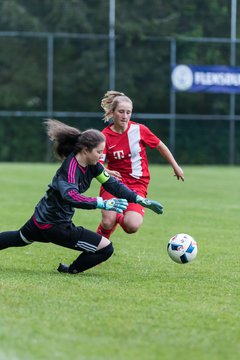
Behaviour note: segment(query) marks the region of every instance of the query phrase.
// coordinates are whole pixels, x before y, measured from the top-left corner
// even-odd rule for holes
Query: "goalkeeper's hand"
[[[136,203],[137,203],[147,208],[152,210],[153,211],[158,214],[162,214],[163,212],[163,206],[159,203],[157,201],[151,200],[147,198],[144,198],[138,195],[137,194]]]
[[[114,211],[121,213],[126,209],[128,205],[128,201],[126,199],[122,199],[114,198],[107,200],[103,200],[103,198],[101,197],[97,197],[97,208],[105,210]]]

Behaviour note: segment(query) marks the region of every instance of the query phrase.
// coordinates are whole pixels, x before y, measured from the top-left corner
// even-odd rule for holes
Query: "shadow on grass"
[[[50,277],[49,276],[53,277],[76,278],[84,277],[85,278],[106,278],[106,273],[96,272],[85,272],[74,274],[63,273],[59,273],[56,269],[48,270],[50,269],[41,269],[40,266],[38,270],[36,270],[19,267],[2,267],[0,266],[1,277],[7,277],[7,275],[12,275],[16,278],[17,275],[20,275],[21,278],[23,274],[28,276],[31,275],[41,277],[39,276],[46,277]]]

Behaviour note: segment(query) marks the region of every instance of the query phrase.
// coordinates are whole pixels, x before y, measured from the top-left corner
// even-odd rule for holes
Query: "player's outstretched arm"
[[[144,198],[138,195],[137,195],[136,199],[136,203],[137,203],[153,211],[158,214],[162,214],[163,212],[163,206],[159,203],[157,201],[151,200],[147,198]]]
[[[161,141],[157,147],[158,148],[156,148],[159,152],[169,163],[172,167],[174,171],[174,175],[176,176],[179,181],[180,178],[183,182],[184,180],[184,173],[181,167],[179,166],[171,152],[165,144]]]

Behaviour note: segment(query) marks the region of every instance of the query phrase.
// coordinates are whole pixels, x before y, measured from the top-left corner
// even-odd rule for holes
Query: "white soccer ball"
[[[198,250],[197,243],[194,239],[194,238],[187,234],[182,233],[174,236],[170,239],[167,246],[167,250],[169,255],[171,259],[177,263],[184,264],[192,261],[195,259]]]

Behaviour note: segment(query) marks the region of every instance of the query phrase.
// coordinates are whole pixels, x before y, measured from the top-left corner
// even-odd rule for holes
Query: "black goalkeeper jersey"
[[[37,222],[42,223],[53,224],[71,221],[74,214],[75,208],[90,209],[96,209],[97,205],[97,197],[87,197],[82,195],[90,186],[92,179],[95,178],[100,182],[105,189],[113,195],[113,197],[124,198],[130,202],[136,202],[136,198],[137,194],[129,189],[115,178],[108,175],[102,164],[98,163],[95,165],[88,165],[86,168],[79,165],[73,152],[63,161],[61,166],[57,171],[44,197],[40,200],[35,209],[35,218]]]

